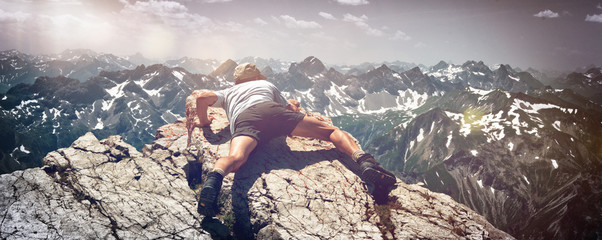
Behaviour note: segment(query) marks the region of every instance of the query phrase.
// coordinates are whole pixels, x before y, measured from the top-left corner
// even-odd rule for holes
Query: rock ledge
[[[441,239],[513,239],[511,236],[495,228],[481,216],[443,194],[434,193],[419,186],[399,183],[389,196],[390,200],[387,205],[376,205],[369,192],[369,188],[352,170],[358,169],[350,159],[337,151],[327,142],[303,138],[279,138],[257,149],[243,168],[237,174],[226,176],[220,199],[223,211],[216,219],[205,219],[196,213],[196,200],[199,186],[216,159],[228,153],[230,135],[224,111],[211,108],[210,112],[216,119],[210,128],[196,129],[192,132],[192,146],[186,149],[188,133],[183,120],[157,129],[156,140],[141,153],[115,135],[100,141],[91,133],[82,136],[69,147],[49,153],[44,159],[45,167],[30,169],[0,176],[0,212],[3,216],[0,227],[0,239],[40,238],[88,239],[92,238],[121,239],[177,238],[182,239],[250,238],[265,239],[413,239],[418,238]]]

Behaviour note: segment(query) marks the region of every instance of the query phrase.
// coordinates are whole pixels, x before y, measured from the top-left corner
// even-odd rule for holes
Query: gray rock
[[[376,205],[370,193],[371,186],[367,186],[354,172],[357,166],[350,158],[335,150],[331,143],[307,138],[287,137],[272,140],[269,144],[258,147],[238,173],[227,176],[222,192],[223,206],[222,217],[234,215],[235,220],[234,229],[237,238],[280,239],[406,239],[425,238],[436,239],[445,238],[468,239],[514,239],[511,236],[495,228],[482,217],[465,206],[454,201],[447,195],[434,193],[417,185],[407,185],[400,181],[394,190],[389,194],[389,202],[384,205]],[[209,171],[217,159],[228,154],[229,146],[229,133],[222,130],[228,127],[223,110],[211,108],[209,114],[216,117],[210,128],[194,129],[191,138],[192,146],[202,150],[201,162],[205,173]],[[183,151],[186,143],[181,141],[176,149]],[[314,114],[317,118],[330,123],[330,119]],[[181,125],[180,129],[185,129],[184,123],[175,123]]]
[[[204,177],[219,157],[228,154],[230,134],[224,111],[211,108],[209,113],[216,118],[210,128],[194,129],[191,136],[191,146],[187,147],[188,134],[184,120],[157,129],[157,138],[151,146],[146,146],[143,154],[114,135],[99,142],[90,132],[75,141],[72,146],[49,153],[44,160],[45,167],[30,169],[0,176],[0,213],[3,217],[0,227],[0,239],[40,238],[91,239],[148,239],[152,238],[219,239],[227,238],[250,239],[407,239],[413,238],[508,239],[512,237],[498,230],[473,211],[442,194],[436,194],[416,185],[407,185],[400,182],[389,196],[390,201],[384,205],[375,204],[368,187],[351,169],[358,169],[349,158],[334,149],[331,143],[312,139],[291,137],[276,139],[258,148],[239,172],[226,176],[220,196],[221,213],[215,219],[206,219],[196,213],[197,195]],[[315,116],[327,121],[325,117]]]
[[[116,135],[99,142],[92,134],[88,133],[80,138],[69,148],[60,149],[47,155],[44,170],[36,168],[0,176],[0,190],[3,194],[0,203],[0,212],[4,216],[0,228],[0,238],[7,239],[40,238],[93,239],[139,239],[162,238],[211,239],[210,235],[201,228],[201,219],[196,213],[195,192],[190,188],[181,167],[174,163],[177,159],[165,154],[165,158],[146,158],[133,147],[125,143]]]

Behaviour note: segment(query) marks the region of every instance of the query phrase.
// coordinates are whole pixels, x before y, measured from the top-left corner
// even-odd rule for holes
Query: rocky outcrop
[[[163,238],[210,239],[230,238],[285,239],[407,239],[411,238],[508,239],[512,237],[496,229],[481,216],[446,195],[431,192],[417,185],[407,185],[400,182],[390,194],[388,204],[376,204],[369,192],[370,188],[353,171],[357,168],[349,158],[336,151],[329,142],[302,138],[280,138],[258,148],[239,172],[226,177],[220,198],[222,212],[215,219],[206,219],[196,213],[196,199],[202,179],[217,158],[228,154],[230,134],[224,111],[211,108],[209,113],[216,118],[210,128],[194,129],[191,146],[187,148],[187,129],[183,121],[161,127],[157,132],[155,141],[144,148],[142,154],[115,135],[100,141],[91,133],[82,136],[69,147],[49,153],[44,159],[44,167],[18,171],[0,176],[0,215],[0,238],[7,239],[35,238],[132,239]]]
[[[58,238],[77,239],[190,238],[202,238],[211,239],[209,235],[201,229],[201,219],[195,212],[194,192],[188,185],[182,169],[188,161],[169,156],[149,158],[121,140],[119,136],[112,136],[99,142],[92,134],[88,133],[77,140],[68,148],[60,149],[47,155],[44,160],[46,165],[43,169],[34,168],[0,176],[0,190],[3,194],[0,203],[3,220],[0,229],[0,237],[4,239]]]

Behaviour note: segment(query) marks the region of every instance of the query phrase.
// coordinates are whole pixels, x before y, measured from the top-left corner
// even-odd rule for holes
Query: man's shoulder
[[[250,81],[249,83],[261,85],[273,85],[272,83],[266,80],[256,80],[254,81]]]
[[[250,87],[275,87],[275,85],[270,82],[266,80],[253,80],[255,81],[251,81],[243,83],[239,85],[241,88]]]
[[[277,89],[277,88],[273,83],[266,80],[259,80],[263,83],[260,83],[266,86],[270,86],[269,87]]]

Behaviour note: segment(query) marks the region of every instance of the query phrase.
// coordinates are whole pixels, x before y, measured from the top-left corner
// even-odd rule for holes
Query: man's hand
[[[207,109],[208,111],[208,106],[213,104],[217,100],[217,96],[211,92],[207,92],[203,90],[195,90],[191,95],[186,98],[185,108],[186,110],[186,125],[188,133],[187,146],[188,148],[191,143],[191,138],[194,128],[199,127],[206,127],[210,125],[214,117],[208,116]]]
[[[213,119],[213,117],[208,115],[208,107],[213,104],[217,101],[217,96],[212,92],[202,92],[199,97],[198,95],[196,98],[196,109],[198,120],[198,122],[195,122],[195,126],[201,127],[205,127],[210,125]]]
[[[212,122],[214,119],[214,117],[212,116],[208,116],[207,119],[207,121],[201,121],[197,119],[195,119],[194,126],[197,127],[209,127]]]
[[[288,101],[290,104],[286,106],[286,109],[290,110],[294,112],[300,112],[300,104],[297,100],[293,99],[288,99]]]

